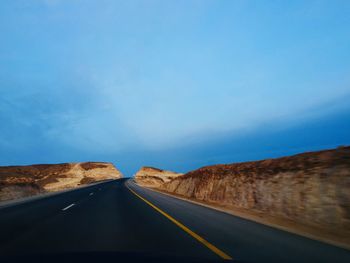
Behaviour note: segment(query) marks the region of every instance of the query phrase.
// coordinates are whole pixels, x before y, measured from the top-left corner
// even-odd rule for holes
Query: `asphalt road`
[[[92,186],[0,209],[0,262],[26,261],[41,262],[129,262],[133,261],[154,262],[190,262],[221,261],[220,251],[240,262],[350,262],[350,251],[282,231],[171,197],[142,188],[125,179],[121,179]]]

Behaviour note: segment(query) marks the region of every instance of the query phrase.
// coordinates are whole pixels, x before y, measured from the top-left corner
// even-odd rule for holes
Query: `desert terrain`
[[[298,232],[310,233],[311,236],[325,237],[326,240],[336,240],[342,243],[350,243],[350,147],[339,147],[336,149],[303,153],[292,156],[258,161],[228,164],[221,164],[203,167],[167,181],[162,184],[154,183],[152,187],[164,192],[183,198],[230,211],[242,216],[252,218],[257,221],[262,222]]]
[[[145,166],[140,169],[134,176],[136,183],[142,186],[154,188],[158,188],[176,178],[183,175],[182,173],[176,173],[171,171],[163,170],[157,168],[151,167],[147,167]]]
[[[76,187],[108,179],[117,179],[122,177],[122,175],[118,169],[111,163],[95,162],[85,162],[82,163],[43,164],[24,166],[6,166],[0,167],[0,201],[4,201],[9,200],[26,197],[43,193],[59,191]]]

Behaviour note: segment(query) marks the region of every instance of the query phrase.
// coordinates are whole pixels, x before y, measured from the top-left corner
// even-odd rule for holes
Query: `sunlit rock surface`
[[[51,192],[63,190],[107,179],[117,179],[122,177],[122,175],[116,167],[112,163],[92,162],[85,162],[83,163],[44,164],[40,165],[18,166],[12,166],[0,167],[0,201],[15,199],[29,196],[47,192]]]
[[[336,231],[350,231],[350,147],[340,147],[332,150],[304,153],[293,156],[259,161],[232,164],[207,166],[190,172],[163,184],[160,188],[164,191],[197,200],[230,208],[241,208],[274,216],[284,219],[289,219],[293,222],[315,226]]]
[[[169,182],[173,179],[183,175],[184,174],[158,169],[159,168],[147,167],[143,167],[134,175],[135,182],[142,186],[149,187],[159,188],[160,187],[165,183]]]

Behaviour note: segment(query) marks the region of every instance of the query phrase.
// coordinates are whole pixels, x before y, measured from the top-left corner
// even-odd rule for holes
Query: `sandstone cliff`
[[[233,209],[242,209],[248,211],[255,211],[259,213],[273,216],[285,220],[326,230],[339,235],[350,237],[350,147],[340,147],[336,149],[299,154],[294,156],[251,162],[222,165],[216,165],[204,167],[181,176],[161,185],[161,190],[206,203]]]
[[[159,188],[160,187],[165,183],[169,182],[173,179],[183,175],[184,174],[158,169],[159,168],[147,167],[143,167],[134,175],[135,182],[142,186],[149,187]]]
[[[52,192],[71,188],[107,179],[117,179],[122,177],[122,175],[112,163],[92,162],[87,162],[83,163],[48,164],[24,166],[12,166],[0,167],[0,201],[15,199],[47,192]]]

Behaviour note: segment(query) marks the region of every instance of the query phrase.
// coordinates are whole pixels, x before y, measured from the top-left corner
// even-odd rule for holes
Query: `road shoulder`
[[[133,179],[132,181],[134,184],[145,189],[174,198],[212,209],[228,214],[248,220],[258,223],[304,237],[349,250],[350,250],[350,237],[338,235],[334,233],[327,232],[322,229],[310,226],[302,225],[298,225],[294,222],[290,220],[286,220],[253,211],[248,211],[245,209],[229,208],[215,204],[203,202],[196,200],[188,198],[175,194],[171,194],[167,192],[161,190],[148,187],[141,186],[137,184]]]

